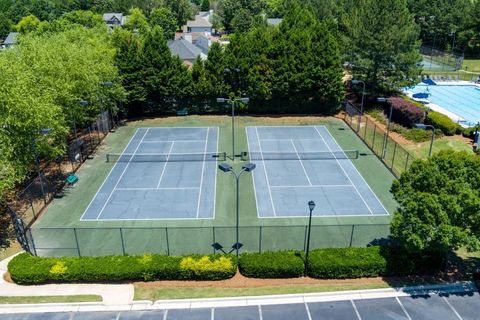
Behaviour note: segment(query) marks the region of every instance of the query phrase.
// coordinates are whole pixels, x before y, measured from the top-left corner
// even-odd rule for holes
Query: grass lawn
[[[438,152],[442,150],[446,150],[465,151],[472,152],[472,147],[464,140],[458,137],[455,136],[451,137],[444,137],[438,140],[435,140],[434,143],[432,153]],[[427,158],[430,146],[430,141],[409,145],[403,145],[411,154],[417,158]]]
[[[325,292],[368,289],[387,288],[391,286],[386,282],[381,283],[361,284],[347,284],[325,285],[297,285],[273,286],[250,288],[165,288],[145,288],[135,287],[135,300],[147,300],[176,299],[203,298],[229,297],[271,295],[304,293]]]
[[[96,295],[74,295],[72,296],[30,296],[14,297],[10,297],[0,296],[1,304],[26,304],[49,303],[63,303],[86,302],[101,302],[103,297]]]

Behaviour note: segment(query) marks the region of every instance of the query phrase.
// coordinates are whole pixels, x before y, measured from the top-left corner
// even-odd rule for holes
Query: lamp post
[[[47,203],[45,190],[44,188],[42,174],[41,172],[39,160],[36,148],[36,144],[37,138],[36,140],[35,134],[32,138],[33,153],[34,155],[36,167],[38,174],[40,182],[41,189],[44,199],[45,204]],[[41,135],[45,136],[49,134],[54,130],[50,128],[42,128],[37,132]]]
[[[391,104],[390,107],[388,122],[386,136],[385,134],[382,148],[382,158],[385,158],[386,155],[387,145],[392,118],[393,108]],[[379,102],[383,103],[387,101],[388,100],[384,97],[378,97],[377,100],[377,102]]]
[[[305,262],[305,266],[304,273],[306,277],[308,270],[308,264],[309,252],[310,244],[311,226],[312,214],[315,207],[315,203],[314,201],[310,201],[308,202],[309,210],[309,220],[307,238],[306,251]]]
[[[365,82],[362,80],[356,80],[354,79],[350,82],[354,85],[357,85],[361,83],[363,86],[361,104],[361,108],[358,121],[358,127],[357,131],[361,130],[360,129],[361,117],[363,114],[364,104],[365,86]]]
[[[238,262],[239,254],[239,250],[241,246],[239,242],[239,180],[242,173],[247,172],[251,172],[255,169],[256,165],[253,163],[246,163],[238,173],[234,171],[232,166],[226,163],[221,163],[218,167],[221,171],[226,172],[231,172],[235,176],[236,180],[236,242],[234,246],[236,250],[236,256]]]
[[[235,103],[240,102],[244,103],[248,103],[249,102],[249,98],[248,97],[244,97],[242,98],[231,99],[227,98],[217,98],[217,103],[224,103],[229,104],[231,105],[232,113],[232,160],[235,161],[235,110]]]
[[[114,84],[110,81],[104,81],[106,82],[102,82],[99,84],[103,87],[112,87],[113,85]],[[112,122],[112,128],[113,128],[115,124],[113,120],[113,115],[110,109],[107,109],[107,111],[110,118],[111,116]],[[103,111],[103,97],[100,95],[101,110]],[[109,130],[111,129],[109,124]]]
[[[435,134],[435,127],[431,125],[421,124],[415,124],[414,127],[418,129],[426,130],[428,129],[432,129],[432,134],[430,146],[429,151],[429,157],[431,156],[432,150]]]

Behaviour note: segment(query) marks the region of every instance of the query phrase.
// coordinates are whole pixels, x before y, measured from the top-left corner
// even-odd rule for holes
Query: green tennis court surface
[[[220,244],[227,253],[235,242],[235,184],[233,175],[214,170],[222,158],[182,161],[180,153],[194,154],[199,148],[215,154],[231,150],[231,118],[226,116],[189,116],[187,117],[151,119],[128,123],[106,138],[105,143],[93,160],[88,160],[77,173],[79,181],[76,186],[66,191],[64,197],[53,202],[32,228],[33,240],[37,254],[58,256],[142,254],[146,252],[175,255],[180,254],[222,252],[214,249],[213,243]],[[364,188],[372,189],[368,201],[376,201],[386,211],[371,215],[364,206],[352,214],[323,214],[318,201],[314,214],[311,247],[330,247],[363,246],[389,235],[389,223],[396,204],[389,192],[393,176],[343,121],[328,117],[289,117],[279,118],[257,117],[236,117],[236,153],[248,150],[246,127],[276,127],[299,126],[303,131],[305,126],[314,126],[325,131],[338,146],[352,166],[348,176],[351,180],[354,172]],[[241,251],[260,251],[293,249],[304,250],[308,210],[308,205],[300,202],[288,210],[296,210],[292,216],[286,212],[283,217],[265,219],[257,208],[253,174],[243,174],[240,183],[240,241],[243,245]],[[167,202],[171,210],[154,210],[162,207],[162,198],[153,198],[143,207],[144,195],[135,198],[135,211],[122,206],[117,212],[107,201],[100,202],[109,211],[100,213],[102,207],[98,206],[92,215],[93,219],[85,219],[85,212],[105,183],[118,183],[117,188],[150,188],[151,181],[157,189],[162,170],[169,177],[162,183],[173,184],[180,188],[199,188],[202,175],[206,186],[201,189],[214,193],[207,196],[211,204],[198,204],[198,192],[192,198],[176,195]],[[135,147],[146,148],[141,154],[148,153],[148,158],[135,158],[126,148],[136,133],[154,129],[160,132],[173,132],[180,128],[175,136],[168,136],[168,141],[182,141],[181,135],[193,128],[215,128],[218,133],[218,145],[211,142],[216,138],[206,138],[206,132],[201,131],[195,133],[195,146],[186,147],[173,152],[162,141],[155,147],[137,142]],[[133,164],[135,170],[126,169],[127,179],[111,179],[107,178],[115,166],[125,169]],[[345,188],[336,195],[339,201],[350,201]],[[326,168],[315,168],[311,170],[320,180],[323,171],[327,175]],[[238,160],[234,163],[225,158],[237,170],[246,162]],[[356,150],[360,155],[355,159],[351,159],[350,152],[344,150]],[[206,211],[206,219],[196,219],[198,208],[199,216]],[[150,216],[146,207],[153,207],[154,216]],[[177,214],[176,210],[186,215],[174,219]],[[115,199],[121,203],[126,200],[122,196]],[[182,172],[196,177],[189,180]],[[178,165],[179,169],[169,170],[171,165]],[[336,179],[328,179],[327,183],[338,183]],[[155,141],[160,137],[156,133],[151,139]],[[303,144],[299,143],[294,146],[300,150]],[[169,162],[165,157],[170,153],[172,157]],[[110,161],[106,162],[107,154],[111,154]],[[330,160],[311,160],[323,163]],[[208,173],[204,170],[207,166],[212,170]],[[253,173],[261,171],[259,165]],[[140,164],[138,174],[135,164]],[[299,159],[293,161],[298,167]],[[270,160],[281,163],[285,160]],[[334,175],[342,171],[338,168]],[[361,199],[355,204],[364,203]],[[290,154],[278,148],[284,154]]]

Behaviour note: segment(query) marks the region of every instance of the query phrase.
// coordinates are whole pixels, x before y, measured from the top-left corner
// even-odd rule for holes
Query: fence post
[[[30,234],[30,238],[32,247],[31,249],[33,249],[33,252],[30,252],[35,256],[37,256],[36,246],[35,245],[33,235],[30,228],[29,228],[25,231],[28,232]],[[28,242],[28,237],[27,240]]]
[[[259,253],[263,252],[262,251],[262,226],[259,226]]]
[[[354,232],[355,228],[355,224],[352,224],[351,234],[349,247],[352,247],[353,239]]]
[[[170,256],[169,239],[168,234],[168,229],[169,228],[165,227],[166,238],[167,252],[167,256]]]
[[[363,140],[366,141],[366,137],[368,124],[368,119],[366,119],[365,127],[364,136]]]
[[[377,126],[375,123],[374,128],[372,143],[372,149],[375,154],[375,144],[376,130]]]
[[[398,142],[397,144],[395,141],[394,148],[392,158],[391,171],[393,171],[395,158],[396,154],[396,150]]]
[[[77,235],[76,228],[73,228],[75,240],[77,247],[78,256],[81,257],[80,247],[79,244]]]
[[[122,252],[124,257],[126,255],[124,243],[123,233],[122,228],[119,228],[120,235],[122,247]]]
[[[411,154],[407,153],[407,156],[405,164],[405,170],[403,171],[407,171],[408,167],[408,162],[410,155]]]
[[[212,227],[213,236],[213,240],[212,244],[214,244],[216,243],[215,228],[215,226]],[[213,254],[217,253],[216,252],[215,247],[214,245],[212,246],[213,250]]]

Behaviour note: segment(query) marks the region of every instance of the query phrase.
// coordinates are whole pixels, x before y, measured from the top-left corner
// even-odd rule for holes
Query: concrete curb
[[[318,302],[351,300],[361,300],[377,298],[386,298],[416,295],[460,293],[472,292],[477,290],[473,282],[461,282],[451,284],[429,285],[400,288],[393,288],[362,290],[355,290],[331,292],[300,294],[275,295],[267,296],[253,296],[197,299],[183,299],[161,300],[153,302],[148,300],[134,301],[128,304],[114,305],[107,305],[101,302],[89,303],[69,303],[0,305],[0,314],[13,313],[37,313],[54,312],[111,311],[131,311],[135,310],[139,311],[175,309],[215,308],[220,307],[245,306]]]

